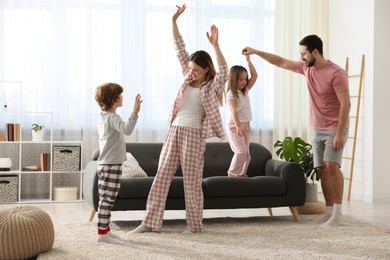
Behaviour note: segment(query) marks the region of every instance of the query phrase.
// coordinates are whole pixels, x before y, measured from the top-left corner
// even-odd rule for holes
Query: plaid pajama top
[[[200,86],[201,100],[205,110],[205,117],[202,122],[201,137],[205,139],[215,136],[224,139],[224,132],[219,107],[218,99],[223,93],[225,84],[228,79],[228,65],[219,66],[219,67],[214,79],[205,82]],[[176,53],[182,68],[182,73],[185,78],[188,74],[188,67],[190,60],[190,56],[186,50],[183,38],[181,36],[174,40]],[[168,120],[168,125],[171,125],[179,109],[179,105],[185,91],[189,87],[189,83],[186,79],[181,87],[173,105]]]

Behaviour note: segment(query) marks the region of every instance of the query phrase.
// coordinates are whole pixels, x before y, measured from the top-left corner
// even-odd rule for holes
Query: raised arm
[[[217,62],[217,63],[219,67],[222,66],[227,65],[225,58],[220,49],[218,41],[218,33],[219,35],[218,28],[214,25],[212,25],[211,27],[210,34],[208,31],[206,34],[209,41],[213,47],[216,54]]]
[[[272,64],[281,68],[293,71],[295,71],[295,62],[291,60],[286,59],[277,55],[265,52],[249,47],[245,47],[242,51],[243,56],[244,55],[250,55],[255,54],[259,56],[261,58]]]
[[[177,20],[181,14],[185,11],[186,7],[185,4],[181,7],[176,5],[177,9],[175,13],[173,14],[172,19],[172,30],[174,39],[175,47],[176,54],[181,66],[183,76],[186,76],[188,73],[188,67],[189,59],[190,61],[189,55],[185,48],[185,44],[183,39],[179,31],[177,23]]]
[[[179,16],[185,11],[186,7],[186,6],[184,3],[182,7],[176,5],[177,9],[176,13],[173,15],[172,20],[172,27],[174,40],[175,40],[180,37],[181,37],[181,35],[178,28],[177,23],[178,22],[176,22]]]
[[[257,79],[258,75],[256,70],[252,62],[251,63],[250,55],[246,55],[245,54],[248,65],[250,73],[250,78],[249,78],[247,83],[246,88],[251,89],[255,83]]]

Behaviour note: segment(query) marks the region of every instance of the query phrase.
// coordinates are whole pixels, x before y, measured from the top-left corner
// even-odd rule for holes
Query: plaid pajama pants
[[[97,165],[98,185],[99,200],[98,211],[98,221],[97,225],[99,234],[104,234],[109,231],[109,227],[111,216],[111,211],[120,188],[120,182],[122,174],[122,164],[117,164],[113,165]]]
[[[157,231],[161,230],[168,191],[173,177],[180,164],[181,165],[183,174],[183,180],[186,210],[186,217],[187,227],[193,232],[201,232],[203,227],[202,221],[203,217],[203,203],[204,201],[202,189],[202,184],[205,144],[205,140],[201,138],[201,130],[187,127],[175,126],[171,126],[160,155],[158,170],[148,196],[146,208],[146,215],[142,223],[144,226],[149,227]]]

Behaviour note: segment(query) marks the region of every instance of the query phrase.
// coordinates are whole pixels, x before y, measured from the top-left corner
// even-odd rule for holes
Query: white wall
[[[344,66],[346,56],[350,57],[350,72],[358,74],[362,54],[365,54],[366,60],[362,99],[361,116],[359,123],[360,127],[358,131],[357,153],[352,190],[352,198],[368,201],[390,201],[390,190],[388,186],[390,182],[390,174],[388,170],[386,156],[390,155],[386,146],[390,144],[387,133],[390,128],[389,118],[390,102],[387,100],[390,96],[389,84],[390,80],[389,70],[386,61],[390,61],[390,53],[387,48],[390,44],[390,31],[387,27],[390,23],[390,1],[384,0],[329,0],[329,49],[328,58],[340,65]],[[353,93],[355,86],[350,86]],[[344,167],[343,171],[349,170]],[[347,148],[346,153],[351,149]]]
[[[389,99],[390,97],[390,71],[389,67],[390,55],[389,49],[390,43],[390,18],[389,14],[390,8],[390,1],[386,0],[375,0],[374,35],[374,66],[373,77],[374,81],[373,98],[373,119],[374,123],[373,128],[373,179],[374,189],[373,196],[375,200],[386,200],[390,201],[390,175],[388,163],[390,154],[389,149],[390,115],[389,117],[390,105]]]

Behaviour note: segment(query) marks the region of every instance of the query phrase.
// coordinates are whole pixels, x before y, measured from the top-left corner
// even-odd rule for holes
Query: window
[[[124,106],[117,111],[124,118],[128,117],[132,110],[135,95],[141,92],[144,102],[142,106],[136,134],[132,137],[139,141],[163,141],[166,131],[166,121],[173,101],[182,82],[182,77],[173,46],[171,27],[171,18],[175,10],[176,1],[146,0],[142,1],[108,0],[57,0],[31,1],[0,1],[0,53],[4,58],[0,60],[0,80],[11,80],[22,81],[23,109],[31,111],[51,111],[54,116],[54,127],[60,129],[81,129],[93,137],[95,132],[97,116],[99,109],[94,100],[94,89],[100,84],[106,82],[117,82],[124,87]],[[247,67],[245,59],[241,54],[242,48],[248,45],[260,49],[273,50],[274,40],[274,0],[245,0],[241,1],[225,0],[203,0],[189,2],[185,12],[178,22],[180,31],[184,38],[189,54],[201,48],[215,55],[205,36],[211,24],[217,24],[220,32],[220,45],[229,66],[239,64]],[[253,119],[252,123],[253,135],[259,135],[262,129],[271,130],[273,125],[273,73],[264,70],[263,61],[257,58],[252,59],[259,74],[259,78],[251,93]],[[225,117],[226,108],[222,108],[222,117]]]

